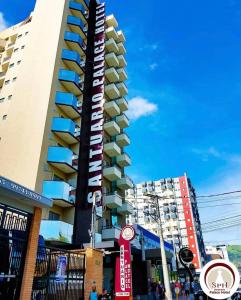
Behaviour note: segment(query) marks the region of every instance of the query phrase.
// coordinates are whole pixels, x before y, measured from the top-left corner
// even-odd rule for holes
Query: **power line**
[[[211,223],[214,223],[225,220],[234,218],[239,217],[241,217],[241,215],[233,215],[235,216],[225,217],[227,218],[218,219],[211,221],[203,223],[201,224],[204,225]]]
[[[205,198],[218,196],[232,194],[236,193],[240,193],[241,191],[241,190],[236,190],[238,191],[233,191],[227,192],[216,194],[204,195],[200,196],[196,196],[196,198]]]
[[[235,203],[229,203],[225,204],[215,205],[202,206],[198,206],[198,209],[208,208],[213,207],[219,207],[223,206],[238,205],[239,204],[240,206],[241,202],[235,202],[237,203],[233,202]]]

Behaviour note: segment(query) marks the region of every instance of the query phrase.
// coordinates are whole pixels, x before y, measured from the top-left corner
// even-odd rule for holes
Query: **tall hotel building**
[[[147,229],[157,234],[158,230],[157,224],[150,215],[155,212],[154,207],[151,203],[152,201],[148,195],[149,194],[157,195],[159,199],[159,205],[161,217],[163,236],[166,241],[171,242],[174,246],[177,253],[180,248],[188,246],[193,251],[194,255],[193,263],[196,269],[200,269],[205,261],[205,250],[196,199],[195,191],[189,179],[185,173],[184,176],[172,178],[161,179],[157,181],[150,181],[140,184],[136,184],[133,188],[126,191],[126,199],[131,202],[134,208],[134,214],[126,218],[128,223],[137,223]]]
[[[125,37],[113,15],[105,17],[105,4],[94,0],[37,0],[33,13],[26,20],[1,32],[0,34],[0,174],[54,200],[54,205],[50,210],[46,209],[42,215],[41,232],[47,240],[54,242],[64,242],[77,244],[88,243],[90,238],[88,231],[90,227],[92,204],[95,198],[99,220],[96,232],[97,242],[110,241],[115,237],[114,225],[125,225],[126,215],[132,212],[132,207],[124,200],[125,190],[132,187],[132,182],[125,174],[125,169],[131,162],[124,148],[131,143],[124,129],[130,125],[124,112],[129,108],[125,97],[128,91],[124,82],[127,78],[125,54]]]

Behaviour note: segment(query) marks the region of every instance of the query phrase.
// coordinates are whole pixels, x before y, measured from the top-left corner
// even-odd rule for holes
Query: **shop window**
[[[49,220],[60,220],[60,215],[57,213],[50,211],[49,212]]]

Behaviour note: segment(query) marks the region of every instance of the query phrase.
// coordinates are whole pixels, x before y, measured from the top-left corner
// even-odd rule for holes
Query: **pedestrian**
[[[94,286],[96,285],[92,286],[92,289],[89,296],[89,300],[98,300],[98,294],[96,290],[96,286]]]
[[[99,297],[99,300],[110,300],[111,299],[111,295],[108,293],[107,289],[103,288],[102,293]]]
[[[152,277],[151,286],[151,296],[152,300],[156,300],[156,283]]]
[[[184,283],[185,295],[188,300],[189,299],[190,291],[190,282],[188,280]]]
[[[158,286],[157,284],[158,294],[158,299],[163,300],[161,299],[165,299],[165,289],[163,284],[159,281]]]
[[[175,289],[176,299],[179,299],[179,295],[181,290],[181,285],[179,281],[176,281],[175,285]]]

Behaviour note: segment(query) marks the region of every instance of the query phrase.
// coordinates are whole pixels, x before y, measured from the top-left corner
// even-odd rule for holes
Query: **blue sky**
[[[163,177],[173,177],[182,175],[186,170],[199,194],[205,194],[223,192],[241,188],[241,120],[240,116],[241,100],[241,2],[237,0],[209,0],[197,1],[161,0],[138,1],[138,6],[136,1],[126,1],[107,0],[107,10],[115,14],[126,36],[128,82],[131,125],[128,131],[133,144],[127,149],[132,158],[132,164],[127,173],[137,182],[145,180],[156,180]],[[27,16],[34,6],[34,0],[0,0],[0,28],[6,25],[12,25]],[[202,220],[206,222],[226,213],[231,214],[241,208],[241,204],[231,207],[223,207],[216,209],[200,209]],[[207,241],[231,239],[239,238],[241,230],[236,228],[205,235]]]

